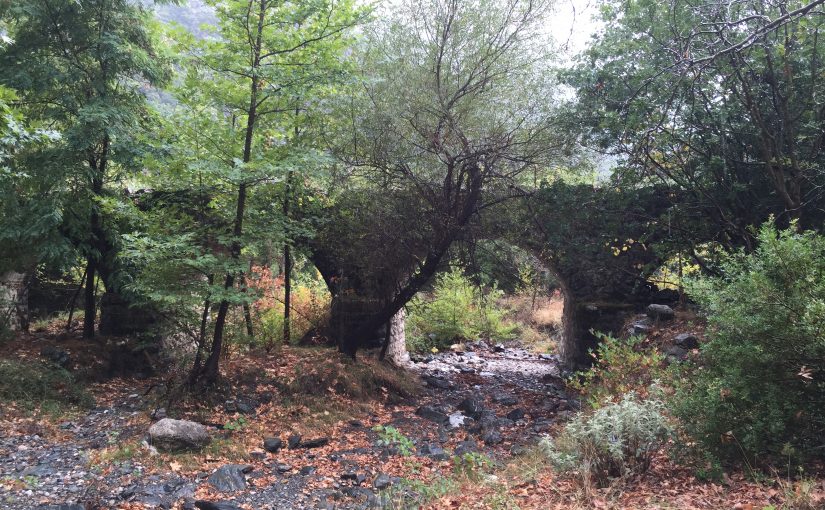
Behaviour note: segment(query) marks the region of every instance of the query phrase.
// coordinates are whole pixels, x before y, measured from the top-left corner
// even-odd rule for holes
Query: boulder
[[[647,316],[655,320],[670,320],[675,317],[675,313],[671,307],[667,305],[659,304],[651,304],[647,306],[646,312]]]
[[[176,451],[192,449],[198,449],[209,443],[210,437],[205,426],[195,422],[184,420],[177,420],[169,418],[164,418],[153,424],[148,430],[151,444],[160,450],[169,451]]]

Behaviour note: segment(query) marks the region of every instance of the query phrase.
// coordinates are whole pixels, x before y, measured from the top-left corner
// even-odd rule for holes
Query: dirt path
[[[240,491],[221,491],[213,473],[222,466],[209,466],[199,471],[179,470],[173,463],[159,470],[149,457],[150,449],[145,446],[128,458],[110,459],[105,469],[89,461],[101,451],[145,435],[146,429],[133,426],[134,417],[150,413],[141,387],[110,396],[110,404],[59,424],[57,433],[47,434],[33,430],[0,438],[0,507],[14,510],[38,508],[60,510],[87,510],[99,508],[196,508],[227,510],[238,509],[383,508],[386,487],[398,487],[412,462],[430,474],[448,470],[451,458],[475,450],[497,458],[504,458],[533,443],[560,416],[575,407],[575,402],[564,394],[555,357],[535,355],[516,347],[490,347],[478,342],[463,352],[450,352],[414,358],[412,370],[419,372],[427,388],[415,398],[386,408],[386,413],[370,415],[365,421],[350,421],[318,448],[300,448],[273,453],[249,452],[240,483]],[[380,441],[387,438],[374,430],[375,425],[391,426],[413,442],[414,454],[406,458],[396,445]],[[231,478],[236,466],[221,470]],[[408,495],[411,501],[417,496],[411,489]]]

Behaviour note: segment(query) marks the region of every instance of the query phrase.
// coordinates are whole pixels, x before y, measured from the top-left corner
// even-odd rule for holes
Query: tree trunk
[[[291,281],[292,263],[289,242],[287,241],[284,246],[284,312],[283,335],[283,345],[289,345],[291,338],[291,326],[290,322],[291,316]]]
[[[100,260],[103,256],[105,251],[104,236],[101,220],[96,200],[102,196],[104,179],[107,166],[109,145],[109,139],[106,135],[102,142],[100,155],[91,155],[88,162],[93,175],[92,180],[92,199],[90,219],[90,228],[89,251],[87,255],[83,337],[89,339],[94,338],[95,334],[96,304],[95,299],[96,290],[95,285]]]
[[[399,312],[394,315],[388,325],[388,340],[386,346],[386,351],[385,358],[395,365],[401,367],[409,365],[410,361],[409,353],[407,352],[406,345],[405,327],[406,313],[403,307]]]
[[[8,271],[0,276],[0,331],[4,328],[13,331],[24,331],[28,330],[28,276],[24,273],[19,273],[15,271]]]
[[[246,163],[250,163],[258,103],[258,92],[260,81],[257,72],[260,62],[263,28],[266,9],[266,2],[261,0],[259,9],[256,42],[253,49],[254,57],[250,87],[250,98],[242,161]],[[228,300],[224,299],[220,302],[216,319],[211,352],[205,363],[203,373],[204,381],[208,384],[214,383],[219,375],[219,361],[223,345],[223,336],[229,305]],[[231,255],[233,259],[238,260],[241,254],[241,243],[240,238],[243,232],[243,224],[247,194],[247,183],[241,182],[239,186],[236,212],[233,231],[234,239],[231,246]],[[229,291],[234,286],[235,275],[231,273],[226,275],[224,290]]]
[[[245,323],[247,335],[250,339],[254,339],[254,330],[251,311],[251,308],[248,302],[245,301],[242,306],[243,306],[243,312]],[[247,283],[246,276],[242,273],[239,278],[240,278],[240,284],[242,288],[242,291],[245,295],[247,292]],[[250,267],[251,269],[251,262]]]
[[[410,277],[405,284],[395,295],[394,299],[375,313],[357,329],[347,333],[339,349],[345,354],[355,359],[361,340],[372,332],[376,331],[380,326],[389,322],[417,293],[432,277],[436,273],[441,262],[452,244],[458,237],[475,212],[480,198],[483,181],[480,170],[477,166],[467,167],[467,190],[463,201],[454,205],[450,208],[452,216],[446,219],[443,232],[424,260],[420,265],[417,272]]]
[[[95,279],[97,268],[97,261],[95,255],[90,253],[87,257],[85,290],[84,295],[84,315],[83,338],[89,339],[94,338],[95,334],[96,303],[95,290]]]

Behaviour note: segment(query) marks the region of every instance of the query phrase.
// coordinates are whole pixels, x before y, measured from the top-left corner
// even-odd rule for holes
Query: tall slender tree
[[[233,300],[231,293],[248,266],[242,259],[246,232],[245,224],[250,196],[256,184],[282,179],[284,171],[280,163],[288,151],[282,146],[288,135],[295,110],[294,97],[308,98],[306,92],[316,86],[331,81],[340,70],[348,43],[349,30],[364,18],[366,11],[355,7],[353,0],[312,0],[298,3],[279,0],[232,0],[210,3],[215,7],[218,18],[218,36],[194,46],[192,55],[198,77],[197,87],[209,91],[199,97],[209,100],[219,122],[220,142],[213,144],[215,157],[227,165],[226,180],[235,190],[231,230],[228,234],[228,250],[230,261],[223,279],[223,296],[218,302],[210,353],[203,365],[194,368],[208,384],[219,376],[219,363],[228,313]]]

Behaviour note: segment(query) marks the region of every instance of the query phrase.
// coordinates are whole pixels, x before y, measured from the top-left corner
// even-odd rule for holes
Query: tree
[[[603,2],[602,8],[605,30],[583,57],[567,81],[578,89],[579,114],[585,137],[622,158],[622,187],[650,180],[668,186],[676,202],[671,227],[685,232],[686,243],[695,254],[696,239],[717,241],[725,246],[755,246],[751,228],[774,214],[780,224],[797,217],[806,225],[818,225],[822,217],[822,145],[825,140],[823,82],[819,78],[823,53],[820,32],[823,26],[820,2],[729,2],[698,5],[641,0]]]
[[[242,259],[246,236],[245,222],[253,185],[283,179],[287,150],[282,147],[301,112],[307,108],[308,96],[314,87],[330,82],[341,69],[340,65],[347,42],[347,32],[363,18],[365,10],[355,8],[351,0],[316,0],[298,3],[269,0],[235,0],[227,2],[211,2],[217,12],[219,28],[217,36],[194,45],[192,55],[194,64],[187,82],[195,88],[196,99],[203,102],[216,124],[207,135],[207,147],[213,160],[224,165],[222,180],[235,190],[231,229],[226,234],[230,262],[223,277],[223,289],[218,304],[210,353],[203,365],[193,368],[208,383],[217,379],[228,312],[232,302],[248,303],[243,297],[232,297],[232,290],[244,276],[247,265]]]
[[[111,262],[115,241],[102,208],[102,202],[113,186],[137,166],[141,128],[148,118],[146,99],[142,89],[162,82],[166,76],[165,60],[156,53],[148,28],[150,11],[129,0],[23,0],[4,6],[2,17],[9,20],[10,44],[0,50],[0,65],[4,70],[0,83],[17,90],[20,97],[19,104],[33,120],[50,124],[62,133],[61,141],[42,154],[32,166],[42,179],[44,189],[65,191],[61,209],[63,231],[85,257],[85,305],[84,336],[91,339],[95,335],[96,300],[95,291],[98,274],[107,288],[113,285]]]
[[[382,303],[359,326],[345,333],[340,349],[354,358],[360,342],[386,323],[434,276],[451,245],[466,232],[474,216],[490,202],[506,198],[516,177],[529,169],[545,165],[559,153],[559,137],[551,117],[554,90],[542,29],[548,3],[522,0],[460,2],[453,0],[432,0],[423,2],[404,2],[387,15],[387,21],[371,28],[363,55],[364,93],[353,98],[347,114],[352,129],[339,135],[339,153],[349,166],[353,176],[363,175],[366,181],[380,183],[381,194],[408,198],[388,203],[390,208],[377,217],[384,219],[399,214],[405,204],[414,203],[421,213],[413,231],[387,233],[398,238],[387,244],[404,246],[404,239],[417,239],[412,264],[398,264],[399,278],[385,282],[377,295],[369,296]],[[332,267],[353,267],[340,262]]]

